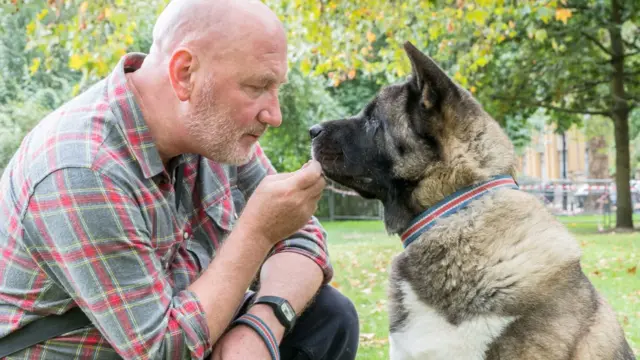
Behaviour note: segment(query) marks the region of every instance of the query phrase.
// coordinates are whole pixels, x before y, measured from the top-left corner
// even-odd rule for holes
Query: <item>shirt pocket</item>
[[[237,206],[244,207],[244,200],[234,200],[238,196],[242,196],[242,194],[236,186],[232,186],[228,193],[205,208],[205,212],[218,227],[225,232],[230,232],[236,224],[238,216],[238,211]]]

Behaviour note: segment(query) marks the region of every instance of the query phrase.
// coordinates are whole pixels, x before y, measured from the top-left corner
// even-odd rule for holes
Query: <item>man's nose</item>
[[[312,139],[316,138],[323,130],[323,128],[321,125],[317,124],[316,124],[309,129],[309,133],[311,138]]]
[[[282,122],[282,116],[279,101],[276,95],[274,100],[270,103],[268,107],[259,113],[259,121],[272,127],[279,127]]]

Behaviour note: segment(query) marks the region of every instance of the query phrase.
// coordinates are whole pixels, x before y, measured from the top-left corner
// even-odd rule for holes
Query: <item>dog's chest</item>
[[[457,325],[453,325],[434,309],[420,301],[408,283],[400,284],[403,293],[402,306],[408,315],[403,327],[390,334],[391,360],[447,360],[454,359],[483,360],[488,347],[515,318],[492,315],[480,316]]]

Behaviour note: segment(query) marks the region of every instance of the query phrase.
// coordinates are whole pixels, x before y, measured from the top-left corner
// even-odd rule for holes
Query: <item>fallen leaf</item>
[[[360,336],[361,339],[366,340],[370,340],[374,339],[375,335],[376,334],[370,333],[361,333]]]
[[[632,275],[635,275],[637,271],[637,266],[634,266],[634,267],[627,269],[627,272]]]

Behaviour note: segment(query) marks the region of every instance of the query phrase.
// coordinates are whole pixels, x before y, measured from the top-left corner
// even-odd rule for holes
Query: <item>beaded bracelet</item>
[[[271,355],[272,360],[279,360],[280,358],[279,349],[274,335],[268,326],[258,317],[252,314],[246,313],[233,321],[232,326],[239,324],[247,325],[259,334],[262,339],[267,347]]]

